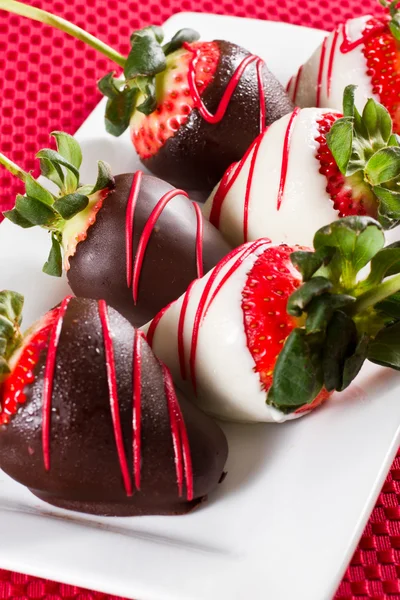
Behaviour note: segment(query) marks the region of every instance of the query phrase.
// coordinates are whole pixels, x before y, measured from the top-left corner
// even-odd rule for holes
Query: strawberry
[[[147,115],[138,111],[134,112],[130,124],[132,140],[139,157],[144,160],[154,156],[170,137],[174,136],[181,126],[185,125],[195,105],[193,97],[190,92],[188,81],[189,70],[194,51],[198,52],[198,59],[195,65],[195,81],[201,96],[206,90],[208,85],[213,81],[220,57],[219,45],[215,42],[191,43],[191,51],[187,49],[182,49],[167,57],[167,69],[159,77],[157,83],[160,90],[160,96],[157,100],[157,107],[154,112]]]
[[[98,301],[68,297],[38,321],[24,337],[20,332],[23,299],[19,294],[2,290],[0,297],[1,333],[0,420],[0,466],[9,475],[32,490],[36,496],[56,506],[95,514],[116,515],[159,514],[182,514],[196,507],[220,480],[227,454],[226,440],[220,428],[176,393],[168,369],[155,358],[142,334],[102,300]]]
[[[285,91],[260,58],[237,45],[225,41],[197,42],[200,34],[190,29],[181,29],[166,44],[161,27],[149,26],[132,34],[130,55],[125,57],[78,27],[45,11],[12,0],[8,0],[3,9],[53,26],[85,42],[113,61],[123,72],[123,77],[116,77],[114,71],[107,74],[98,82],[99,89],[108,98],[104,122],[108,132],[119,137],[130,126],[132,141],[139,156],[149,170],[171,183],[189,189],[210,191],[231,163],[240,159],[249,145],[264,127],[292,110],[293,106]]]
[[[318,128],[319,134],[315,140],[319,143],[319,147],[316,157],[320,163],[320,167],[319,172],[325,176],[327,180],[327,185],[326,190],[333,202],[334,209],[338,212],[339,217],[344,217],[354,215],[368,215],[373,217],[377,217],[377,203],[373,193],[370,187],[365,181],[361,172],[356,173],[348,176],[342,174],[333,156],[328,144],[327,135],[331,129],[334,122],[338,119],[338,115],[334,113],[324,113],[323,117],[318,120]]]
[[[343,113],[320,108],[298,108],[274,123],[253,142],[240,162],[231,165],[204,205],[203,213],[233,246],[265,236],[277,243],[311,245],[315,230],[337,218],[355,215],[377,218],[386,230],[395,227],[400,221],[400,196],[397,190],[400,179],[400,152],[399,139],[392,131],[392,122],[388,111],[372,98],[368,100],[361,115],[355,106],[355,86],[348,86],[343,95]]]
[[[74,138],[60,132],[55,132],[58,150],[44,149],[38,153],[41,163],[42,174],[58,186],[58,193],[51,193],[16,165],[0,154],[0,163],[25,182],[26,194],[17,196],[15,208],[3,214],[15,224],[25,228],[40,226],[48,231],[52,239],[52,248],[43,270],[50,275],[60,276],[64,267],[73,292],[77,295],[106,300],[134,324],[140,325],[148,321],[164,306],[181,295],[193,279],[212,268],[231,249],[217,230],[207,221],[203,220],[199,207],[188,199],[186,192],[172,188],[167,183],[138,171],[134,174],[112,175],[108,166],[100,160],[98,180],[95,186],[81,185],[79,171],[82,158],[80,147]]]
[[[387,13],[377,17],[368,15],[349,20],[342,24],[326,37],[322,44],[289,82],[288,90],[293,102],[302,107],[309,107],[313,106],[340,109],[341,99],[345,86],[355,83],[358,87],[356,98],[356,107],[360,110],[372,92],[374,99],[379,100],[391,116],[395,133],[400,133],[400,105],[399,101],[400,87],[400,19],[397,0],[390,2],[380,0],[382,5],[387,8]]]
[[[169,367],[177,384],[200,406],[210,414],[233,421],[281,421],[299,417],[317,407],[329,397],[332,392],[344,390],[356,376],[366,358],[399,369],[399,347],[400,307],[397,293],[400,289],[400,249],[396,246],[385,248],[382,226],[371,217],[351,216],[336,221],[318,230],[314,238],[314,251],[299,246],[275,245],[265,238],[237,247],[206,276],[193,282],[185,295],[161,311],[146,329],[148,341],[156,353]],[[371,272],[365,280],[359,279],[359,271],[369,264]]]

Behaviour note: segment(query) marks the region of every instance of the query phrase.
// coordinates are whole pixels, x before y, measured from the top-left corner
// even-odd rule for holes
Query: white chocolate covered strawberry
[[[249,422],[268,421],[280,422],[298,417],[320,405],[334,390],[343,391],[356,376],[366,358],[383,365],[399,368],[399,341],[400,313],[397,296],[393,296],[400,288],[400,250],[398,246],[383,248],[385,238],[380,224],[369,217],[354,216],[341,219],[319,230],[314,237],[314,252],[298,246],[275,245],[265,238],[237,247],[205,276],[194,281],[183,296],[163,309],[146,328],[147,340],[157,356],[169,367],[176,384],[208,413],[228,420]],[[371,273],[367,279],[359,281],[358,272],[370,263]]]
[[[295,104],[301,107],[327,107],[340,110],[343,91],[348,84],[357,85],[356,106],[361,111],[368,98],[372,97],[383,104],[392,116],[395,133],[400,132],[400,104],[399,100],[400,84],[400,53],[399,49],[400,31],[400,18],[396,1],[390,3],[382,0],[382,4],[388,8],[389,14],[378,17],[367,15],[349,20],[339,25],[333,32],[328,35],[306,63],[301,66],[296,75],[291,78],[287,87],[289,95]]]
[[[274,123],[261,134],[250,147],[241,161],[230,167],[205,204],[203,212],[233,246],[267,236],[275,243],[311,245],[314,231],[338,218],[355,215],[376,217],[386,229],[398,224],[400,203],[392,179],[400,173],[400,151],[396,136],[392,135],[392,122],[386,109],[372,99],[368,100],[361,115],[354,106],[356,86],[347,86],[343,102],[343,114],[323,108],[297,108]],[[389,171],[377,172],[381,160],[390,167]]]

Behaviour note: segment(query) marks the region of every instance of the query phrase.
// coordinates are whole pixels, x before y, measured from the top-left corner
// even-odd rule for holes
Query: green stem
[[[385,281],[379,285],[359,296],[355,303],[351,305],[349,312],[354,315],[362,312],[382,301],[400,290],[400,274],[399,274]]]
[[[27,178],[30,175],[24,171],[16,164],[9,159],[4,155],[0,152],[0,164],[4,166],[10,173],[25,182]]]
[[[64,32],[79,40],[84,42],[123,68],[127,59],[109,46],[79,27],[60,17],[55,16],[48,12],[41,9],[24,4],[15,0],[0,0],[0,10],[2,10],[35,20],[51,26]]]

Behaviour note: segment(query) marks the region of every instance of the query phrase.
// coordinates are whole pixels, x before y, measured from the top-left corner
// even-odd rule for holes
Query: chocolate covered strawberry
[[[360,111],[368,98],[372,97],[383,104],[392,116],[395,133],[400,133],[400,104],[399,100],[400,88],[400,18],[397,1],[389,2],[382,0],[381,3],[388,8],[388,14],[378,17],[368,15],[352,19],[342,24],[326,37],[321,45],[290,81],[288,85],[289,94],[296,105],[303,107],[329,107],[340,110],[343,91],[348,84],[357,84],[356,105]]]
[[[123,77],[118,79],[112,71],[100,80],[99,88],[108,99],[105,121],[107,130],[114,135],[120,135],[129,127],[132,141],[141,160],[152,172],[173,184],[189,189],[211,190],[231,163],[240,159],[248,146],[264,127],[292,110],[293,106],[284,90],[260,58],[237,45],[226,41],[198,42],[199,34],[191,29],[181,29],[168,43],[163,43],[163,30],[158,27],[150,26],[131,34],[131,52],[125,57],[81,29],[44,11],[13,0],[0,0],[0,8],[46,23],[84,41],[123,68]]]
[[[43,270],[50,275],[60,275],[64,265],[71,288],[76,295],[106,300],[134,324],[143,324],[153,317],[161,308],[182,294],[193,279],[200,277],[231,250],[218,231],[203,218],[199,206],[188,199],[187,194],[154,177],[145,175],[141,172],[112,176],[107,165],[100,161],[98,180],[94,186],[82,185],[79,181],[79,169],[82,157],[79,145],[70,135],[54,132],[59,151],[47,149],[39,151],[42,174],[58,186],[58,192],[53,194],[1,154],[0,163],[25,182],[26,194],[17,196],[15,208],[3,214],[17,225],[27,228],[37,225],[46,229],[51,236],[52,248]]]
[[[367,215],[378,219],[387,230],[397,225],[400,219],[400,204],[397,180],[400,175],[400,149],[398,139],[392,132],[392,122],[389,114],[383,106],[372,99],[368,100],[361,115],[354,105],[354,86],[348,86],[345,91],[342,114],[326,109],[316,108],[296,109],[273,124],[251,145],[242,160],[230,167],[205,204],[203,212],[231,244],[235,246],[267,235],[273,242],[297,243],[311,245],[315,230],[338,218],[355,215]]]
[[[9,475],[27,487],[42,500],[63,508],[101,515],[183,514],[189,511],[206,499],[208,493],[216,487],[221,477],[227,456],[227,442],[220,428],[181,395],[176,394],[168,369],[155,358],[142,333],[136,330],[119,314],[102,301],[68,297],[57,307],[38,320],[23,337],[20,332],[22,296],[4,290],[0,295],[1,334],[0,419],[0,466]]]
[[[277,245],[264,238],[236,248],[207,275],[190,286],[186,294],[158,314],[147,329],[147,339],[157,356],[168,365],[177,384],[208,413],[233,421],[282,421],[298,417],[319,405],[335,390],[340,391],[346,388],[358,373],[366,357],[375,362],[398,368],[400,311],[396,294],[400,289],[400,249],[398,244],[384,249],[384,236],[381,225],[370,217],[353,217],[339,220],[319,230],[314,237],[314,252],[298,246]],[[371,273],[365,280],[359,280],[358,272],[369,263]]]

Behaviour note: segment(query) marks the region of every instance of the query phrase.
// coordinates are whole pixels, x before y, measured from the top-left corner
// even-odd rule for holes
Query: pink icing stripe
[[[180,368],[181,376],[182,379],[186,381],[185,349],[184,351],[184,326],[187,308],[193,286],[196,281],[195,279],[189,286],[184,296],[179,317],[177,339],[178,337],[178,352]]]
[[[292,99],[293,103],[297,102],[296,101],[298,90],[299,85],[302,73],[303,67],[303,65],[301,65],[297,73]]]
[[[191,344],[189,363],[192,383],[195,394],[196,392],[196,384],[195,365],[199,330],[208,297],[211,291],[212,285],[213,285],[221,270],[225,267],[227,263],[241,252],[244,250],[240,247],[233,250],[217,264],[212,271],[207,281],[198,304],[193,324]]]
[[[165,314],[175,301],[175,299],[162,309],[157,314],[153,319],[150,324],[148,330],[146,334],[146,340],[150,347],[152,347],[155,333],[157,327],[164,314]]]
[[[282,157],[282,161],[280,181],[277,200],[277,210],[279,211],[282,201],[285,188],[288,167],[291,136],[292,134],[294,122],[296,118],[300,112],[300,108],[296,107],[291,116],[286,130],[284,141]]]
[[[61,303],[58,314],[51,331],[46,361],[43,385],[42,427],[42,440],[44,464],[46,471],[50,471],[50,439],[51,417],[52,395],[53,389],[54,375],[56,363],[57,350],[65,315],[72,296],[67,296]]]
[[[133,178],[127,205],[126,216],[125,238],[126,244],[126,271],[127,283],[128,289],[131,285],[132,279],[132,264],[133,242],[133,226],[134,214],[143,174],[141,171],[136,171]]]
[[[241,160],[237,163],[230,165],[222,178],[212,201],[212,205],[209,220],[215,227],[219,228],[222,207],[224,200],[240,174],[245,164],[247,159],[255,147],[261,142],[263,135],[267,132],[268,128],[266,128],[252,143],[249,147]],[[233,176],[231,175],[234,170]]]
[[[163,210],[170,201],[178,195],[182,195],[188,197],[187,193],[178,189],[172,189],[161,198],[152,211],[143,229],[138,245],[133,268],[132,282],[133,296],[134,301],[136,305],[138,294],[138,288],[142,265],[148,242],[154,227]]]
[[[103,332],[104,346],[106,364],[107,380],[109,392],[109,399],[115,439],[119,462],[123,481],[127,496],[132,496],[133,492],[129,471],[127,459],[124,446],[120,417],[117,386],[114,351],[107,309],[107,306],[104,300],[98,300],[98,310]]]
[[[387,24],[384,23],[376,25],[370,29],[365,29],[362,34],[361,37],[353,41],[350,40],[347,33],[347,23],[343,23],[340,28],[343,36],[343,40],[340,46],[340,51],[344,54],[349,52],[353,50],[358,46],[364,43],[367,43],[370,39],[383,33],[387,30]]]
[[[248,240],[248,229],[249,207],[250,200],[251,194],[251,189],[253,181],[254,172],[258,154],[261,144],[263,138],[260,134],[253,144],[254,151],[251,159],[248,178],[246,184],[246,189],[244,203],[243,226],[243,237],[245,244]]]
[[[194,106],[198,109],[203,119],[212,124],[215,124],[222,120],[228,107],[232,96],[247,66],[260,58],[254,55],[249,55],[243,59],[235,71],[228,84],[224,92],[216,111],[214,115],[209,112],[202,100],[196,85],[196,78],[195,69],[200,53],[200,49],[194,49],[186,42],[183,47],[194,55],[189,65],[188,80],[190,92],[194,102]]]
[[[334,60],[336,47],[339,34],[339,29],[336,29],[333,36],[329,59],[328,67],[327,82],[327,94],[329,98],[331,91],[332,76]]]
[[[203,228],[204,230],[203,216],[200,208],[197,203],[193,202],[193,206],[196,214],[197,223],[196,238],[196,261],[197,275],[200,279],[203,275]]]
[[[162,363],[160,363],[163,372],[164,382],[164,387],[166,395],[170,424],[173,447],[174,451],[176,475],[179,497],[182,497],[183,487],[183,475],[184,469],[180,431],[174,400],[175,390],[172,382],[167,376],[167,367]]]
[[[320,100],[322,84],[322,79],[325,60],[325,58],[327,42],[328,37],[325,37],[321,49],[320,61],[319,66],[317,85],[316,100],[316,107],[320,107]]]
[[[259,93],[260,107],[260,119],[259,130],[261,134],[263,132],[266,126],[266,119],[267,115],[266,114],[265,95],[263,83],[262,73],[262,69],[264,64],[262,59],[258,58],[256,65],[257,71],[258,89]]]
[[[170,416],[171,428],[175,453],[175,459],[179,496],[182,496],[182,472],[184,467],[185,480],[187,495],[187,501],[193,500],[194,493],[193,486],[193,472],[190,447],[185,424],[181,410],[176,395],[170,372],[165,365],[161,364],[164,377],[164,382]],[[183,456],[183,469],[182,466],[182,454]],[[179,453],[178,448],[181,449]]]
[[[137,490],[140,490],[141,484],[141,398],[142,394],[141,377],[141,368],[142,364],[141,351],[141,341],[144,335],[141,331],[136,331],[135,334],[133,350],[133,418],[132,422],[133,428],[133,465],[135,486]]]

